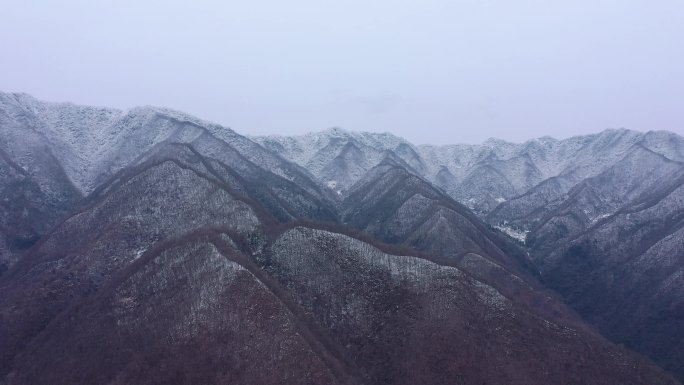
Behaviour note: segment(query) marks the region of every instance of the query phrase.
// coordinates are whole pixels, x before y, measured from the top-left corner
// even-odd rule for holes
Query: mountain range
[[[390,134],[358,133],[337,129],[295,137],[247,137],[221,126],[166,108],[140,107],[125,111],[40,101],[26,94],[0,93],[0,347],[0,384],[73,383],[416,384],[678,384],[684,377],[684,188],[684,139],[672,133],[616,130],[561,140],[542,138],[518,144],[491,139],[481,145],[417,146]]]

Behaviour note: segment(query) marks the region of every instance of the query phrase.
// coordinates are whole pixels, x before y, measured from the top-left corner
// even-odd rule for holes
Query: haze
[[[559,138],[621,127],[638,130],[668,130],[684,134],[684,3],[680,0],[640,1],[597,0],[564,2],[483,0],[282,1],[256,0],[246,2],[192,1],[11,1],[0,4],[0,90],[25,92],[41,99],[126,108],[138,105],[159,105],[185,111],[230,127],[244,134],[298,134],[336,126],[355,131],[388,131],[418,143],[476,143],[494,137],[515,141],[547,135]]]

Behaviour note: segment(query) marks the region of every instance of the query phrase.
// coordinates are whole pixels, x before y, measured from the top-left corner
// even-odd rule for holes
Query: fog
[[[159,105],[181,110],[232,128],[243,134],[299,134],[335,126],[356,131],[392,132],[416,143],[475,143],[493,137],[516,141],[547,135],[560,138],[613,128],[684,131],[684,3],[680,0],[643,1],[583,0],[562,2],[483,0],[361,1],[299,0],[289,1],[255,0],[247,2],[223,1],[4,1],[0,5],[0,91],[25,92],[41,99],[125,108],[141,105]]]

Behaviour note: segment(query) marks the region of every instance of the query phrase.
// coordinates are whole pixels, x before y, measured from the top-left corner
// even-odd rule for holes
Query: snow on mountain
[[[325,131],[298,136],[287,137],[274,135],[261,137],[250,137],[256,142],[305,168],[316,176],[322,182],[326,184],[334,183],[336,191],[343,191],[347,189],[363,177],[365,173],[378,164],[391,152],[395,153],[410,165],[419,167],[419,156],[413,146],[405,140],[388,133],[377,134],[352,132],[337,128],[333,128]]]
[[[680,160],[684,158],[684,139],[675,134],[655,131],[644,133],[622,129],[609,129],[597,134],[573,137],[561,140],[548,137],[534,139],[521,143],[512,143],[497,139],[490,139],[479,145],[460,144],[439,146],[431,145],[415,146],[405,140],[390,134],[360,133],[334,128],[322,132],[290,137],[273,135],[251,138],[264,146],[309,170],[323,183],[334,182],[339,190],[347,190],[369,170],[380,162],[389,151],[407,163],[420,175],[441,188],[455,199],[467,205],[483,216],[506,201],[524,194],[544,181],[559,177],[570,183],[562,183],[568,189],[583,180],[597,175],[606,170],[629,154],[638,145],[670,160]]]
[[[84,194],[91,192],[96,185],[158,144],[167,141],[188,143],[207,132],[229,144],[248,160],[290,181],[303,180],[297,175],[312,174],[320,181],[320,186],[310,186],[309,190],[322,189],[332,199],[339,199],[371,169],[388,156],[399,158],[413,172],[439,187],[452,197],[484,216],[503,205],[508,205],[552,178],[563,180],[555,194],[561,196],[583,180],[598,175],[623,159],[638,146],[667,160],[684,161],[684,139],[673,133],[658,131],[643,133],[622,129],[610,129],[594,135],[577,136],[561,140],[545,137],[518,144],[492,138],[479,145],[416,145],[389,133],[363,133],[334,128],[320,132],[290,137],[275,135],[247,138],[229,129],[177,111],[156,107],[139,107],[124,111],[113,109],[44,102],[25,94],[0,93],[0,107],[7,117],[3,124],[3,147],[18,164],[29,168],[37,150],[27,151],[22,137],[30,130],[35,137],[34,142],[39,142],[51,151],[72,183]]]
[[[110,381],[129,359],[116,358],[149,337],[146,362],[155,362],[162,335],[149,336],[151,323],[158,330],[210,330],[207,340],[221,358],[227,348],[296,339],[286,324],[292,320],[305,330],[300,357],[321,357],[306,348],[332,349],[328,359],[355,370],[348,373],[387,382],[389,372],[407,383],[430,382],[452,369],[434,370],[434,362],[455,362],[451,357],[464,357],[463,369],[483,362],[482,373],[491,373],[493,356],[505,363],[520,358],[519,345],[533,347],[498,383],[506,383],[529,367],[534,375],[516,382],[541,383],[570,374],[567,383],[583,383],[589,364],[608,383],[675,383],[637,362],[620,356],[622,349],[606,343],[576,319],[577,330],[548,326],[577,317],[537,281],[538,274],[580,313],[613,339],[646,354],[683,378],[681,333],[684,215],[684,139],[672,133],[617,130],[559,140],[547,137],[516,144],[492,138],[479,145],[416,146],[391,134],[359,133],[336,129],[294,137],[275,136],[247,138],[229,129],[180,112],[156,107],[138,107],[126,111],[39,101],[25,94],[0,94],[0,273],[3,279],[2,308],[13,310],[0,319],[0,345],[11,347],[0,352],[0,376],[17,370],[27,383],[45,383],[29,376],[56,376],[66,383],[72,374],[106,375]],[[249,319],[260,339],[247,330],[236,344],[224,343],[237,335],[221,315],[241,304],[257,312]],[[168,366],[198,372],[182,344],[175,350],[163,350],[165,357],[178,359]],[[99,350],[110,335],[111,325],[130,327],[129,339],[118,340],[119,349]],[[263,362],[274,348],[291,358],[295,353],[268,345],[237,364]],[[139,316],[132,301],[160,316],[142,324],[128,322]],[[395,247],[422,252],[412,258],[380,253]],[[276,359],[253,373],[286,373]],[[264,325],[274,318],[260,315],[283,306],[283,323]],[[55,352],[71,353],[73,370],[53,360]],[[232,288],[235,272],[242,269],[255,276]],[[472,298],[462,295],[484,286],[503,295],[492,297],[475,290]],[[118,288],[123,297],[96,294],[105,287]],[[505,296],[516,312],[496,312]],[[405,341],[406,330],[429,330],[434,339],[419,333]],[[263,301],[241,302],[261,287]],[[284,230],[287,221],[302,221],[302,230]],[[134,277],[137,269],[154,279],[119,280]],[[37,370],[50,362],[65,372]],[[189,250],[153,249],[168,240],[167,249],[186,245]],[[59,331],[33,340],[46,326]],[[406,367],[406,346],[417,361]],[[333,231],[308,228],[321,221]],[[364,232],[356,241],[341,233]],[[486,225],[458,201],[491,223]],[[378,372],[379,363],[397,365]],[[432,270],[463,274],[425,274]],[[517,240],[527,248],[509,241],[502,234]],[[222,309],[223,300],[238,301]]]
[[[152,106],[136,107],[125,111],[113,109],[74,105],[70,103],[51,103],[38,100],[26,94],[0,93],[0,111],[4,111],[8,118],[4,121],[2,129],[4,133],[3,148],[9,151],[23,146],[23,137],[27,130],[35,132],[45,147],[51,150],[74,185],[84,194],[91,192],[102,181],[153,147],[165,141],[187,143],[207,132],[231,145],[250,161],[289,180],[296,180],[298,173],[308,173],[303,169],[284,160],[278,156],[230,129],[175,110]],[[20,164],[29,164],[31,159],[20,152],[11,156],[18,159]]]

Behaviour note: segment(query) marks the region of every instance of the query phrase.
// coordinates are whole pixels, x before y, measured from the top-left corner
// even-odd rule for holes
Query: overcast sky
[[[41,99],[126,108],[138,105],[157,105],[178,109],[230,127],[244,134],[297,134],[336,126],[355,131],[389,131],[418,143],[478,143],[491,136],[516,141],[544,135],[563,137],[621,127],[644,131],[660,128],[684,134],[684,0],[377,0],[131,1],[64,1],[0,0],[0,91],[23,91]]]

